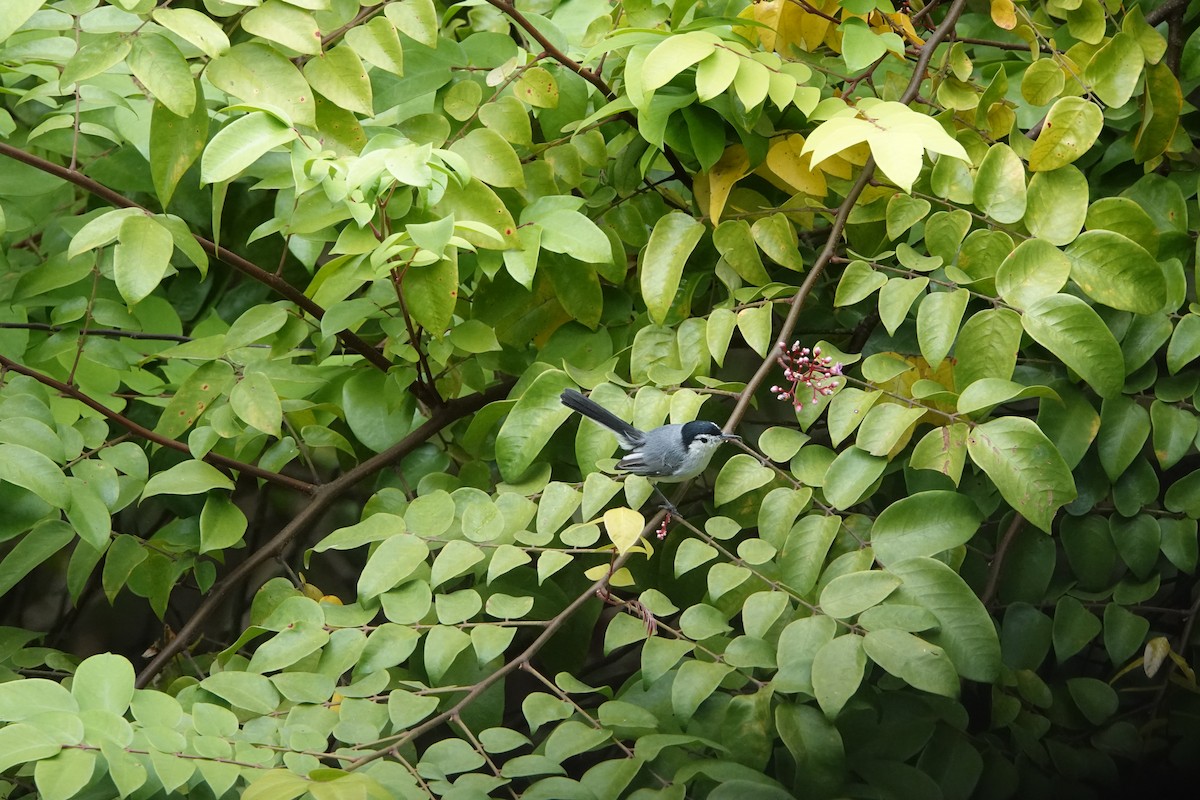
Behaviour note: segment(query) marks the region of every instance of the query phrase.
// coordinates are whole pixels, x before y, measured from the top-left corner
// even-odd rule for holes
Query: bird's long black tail
[[[642,432],[579,392],[568,388],[561,393],[560,400],[565,406],[585,416],[610,429],[617,435],[625,449],[629,449],[641,442],[643,436]]]

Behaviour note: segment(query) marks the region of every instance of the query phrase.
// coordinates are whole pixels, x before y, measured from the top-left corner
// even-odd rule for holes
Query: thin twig
[[[182,453],[190,454],[190,448],[183,443],[155,432],[114,411],[76,388],[0,355],[0,366],[31,378],[87,406],[141,438]],[[269,481],[309,495],[315,494],[318,489],[316,485],[262,468],[254,464],[239,461],[210,451],[201,459],[215,466],[234,470],[243,474]]]
[[[825,245],[793,299],[791,307],[776,341],[785,345],[795,327],[802,309],[813,288],[836,252],[842,232],[856,201],[873,177],[875,170],[875,160],[871,156],[864,166],[862,172],[842,203],[827,236]],[[966,5],[966,0],[955,0],[943,21],[928,38],[919,55],[909,85],[900,99],[900,103],[909,104],[918,95],[925,72],[936,48],[951,32]],[[749,381],[724,427],[725,432],[733,432],[746,413],[754,395],[776,365],[777,350],[773,347]]]
[[[389,449],[362,463],[333,481],[318,488],[307,505],[286,525],[262,546],[258,548],[213,587],[185,624],[138,675],[137,687],[145,688],[173,657],[197,639],[204,623],[221,605],[229,594],[264,563],[270,560],[302,531],[308,530],[339,497],[360,481],[413,451],[441,429],[474,412],[488,403],[503,398],[512,387],[506,382],[484,392],[448,401],[434,411],[430,419]]]

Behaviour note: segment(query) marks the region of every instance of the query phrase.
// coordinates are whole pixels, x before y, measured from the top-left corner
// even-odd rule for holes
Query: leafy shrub
[[[890,4],[847,0],[711,3],[485,2],[443,7],[428,0],[7,0],[0,29],[0,551],[0,782],[6,797],[360,797],[685,798],[1093,796],[1189,765],[1197,745],[1194,653],[1200,321],[1195,304],[1196,155],[1188,132],[1200,63],[1186,6],[1055,0]],[[742,433],[748,448],[726,447],[707,477],[673,494],[680,515],[658,512],[647,481],[611,474],[615,437],[560,405],[560,392],[576,385],[639,427],[706,417]]]

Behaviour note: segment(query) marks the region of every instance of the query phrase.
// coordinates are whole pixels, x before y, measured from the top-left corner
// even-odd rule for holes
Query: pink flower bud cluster
[[[784,378],[791,384],[790,388],[772,385],[771,392],[781,401],[791,401],[798,412],[803,404],[798,395],[801,386],[807,387],[811,395],[811,403],[816,404],[821,396],[832,395],[837,387],[834,377],[842,375],[842,364],[833,362],[832,357],[821,355],[820,347],[813,348],[801,347],[800,342],[796,340],[789,349],[783,341],[779,343],[780,354],[777,360],[784,370]]]

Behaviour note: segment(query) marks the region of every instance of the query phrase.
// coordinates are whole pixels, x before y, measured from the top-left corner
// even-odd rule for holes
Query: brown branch
[[[802,309],[813,288],[836,252],[842,232],[855,203],[875,174],[875,162],[873,157],[868,159],[859,177],[840,206],[822,250],[792,301],[791,307],[776,341],[785,345],[795,327]],[[898,101],[905,104],[911,103],[917,96],[926,70],[936,48],[952,31],[966,4],[966,0],[955,0],[942,22],[927,39],[917,59],[912,77],[906,90]],[[735,430],[747,411],[754,394],[775,366],[778,351],[773,347],[748,382],[724,427],[726,433]]]
[[[193,337],[181,335],[157,333],[106,328],[89,328],[80,331],[81,336],[86,332],[86,336],[99,337],[124,338],[140,340],[170,341],[184,343],[192,341]],[[0,322],[0,329],[26,330],[55,333],[71,330],[71,327],[63,325],[54,325],[43,323],[30,323]]]
[[[553,43],[526,17],[509,0],[487,0],[488,3],[510,18],[528,34],[544,51],[548,56],[574,72],[597,88],[607,100],[613,99],[614,93],[600,75],[572,59]]]
[[[1189,4],[1189,0],[1168,0],[1165,3],[1151,10],[1145,14],[1145,20],[1149,25],[1154,26],[1166,20],[1177,12],[1186,8]]]
[[[486,405],[507,395],[512,384],[504,383],[477,394],[451,400],[434,410],[429,420],[406,436],[396,445],[358,465],[335,480],[316,489],[308,505],[266,543],[251,553],[212,588],[185,624],[138,675],[137,686],[144,689],[171,660],[199,637],[204,623],[221,605],[234,588],[248,578],[263,564],[272,559],[300,532],[310,529],[331,504],[355,484],[408,454],[442,429]]]
[[[998,544],[990,565],[987,582],[983,591],[980,596],[980,600],[985,607],[989,605],[994,598],[998,588],[999,580],[1005,556],[1018,533],[1025,528],[1026,521],[1021,514],[1016,513],[1013,519],[1001,538]]]
[[[208,254],[271,289],[279,295],[292,302],[316,319],[322,319],[325,310],[281,277],[265,270],[241,256],[197,234],[192,236]],[[139,209],[148,214],[154,213],[78,171],[57,164],[26,152],[0,140],[0,154],[71,183],[117,207]],[[350,350],[360,355],[380,370],[386,372],[394,366],[381,351],[369,345],[354,333],[344,330],[337,334],[338,339]],[[423,387],[414,382],[413,391],[422,402],[435,406],[437,397],[423,396]]]
[[[161,446],[190,455],[190,449],[186,444],[157,433],[110,409],[78,389],[38,371],[0,355],[0,366],[31,378],[85,405],[138,436]],[[215,466],[222,467],[271,482],[310,495],[318,491],[317,485],[264,469],[254,464],[239,461],[210,451],[202,460]]]

